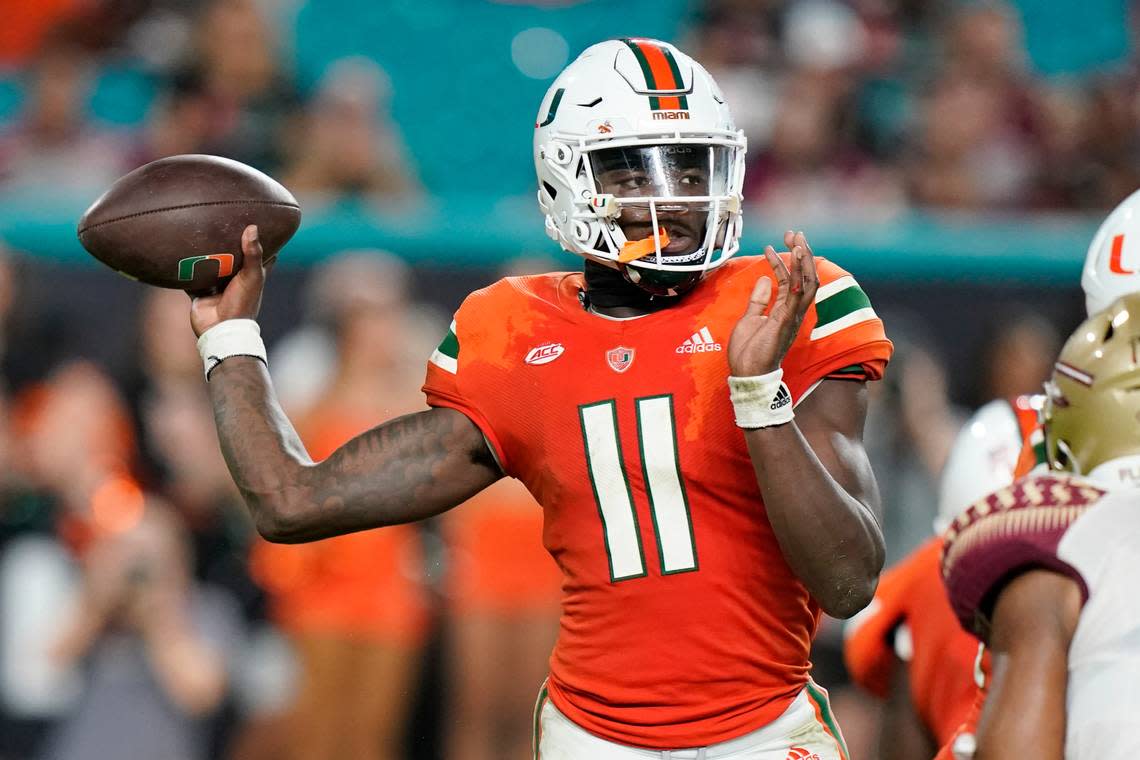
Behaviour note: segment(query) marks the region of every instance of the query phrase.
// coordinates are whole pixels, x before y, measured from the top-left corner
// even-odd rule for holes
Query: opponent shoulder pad
[[[1078,571],[1057,556],[1057,547],[1068,528],[1107,492],[1087,482],[1061,474],[1031,474],[977,501],[955,519],[944,535],[942,573],[954,611],[963,627],[985,641],[988,637],[990,616],[997,595],[1007,582],[1020,573],[1035,567],[1051,569],[1074,578],[1082,588],[1082,595],[1087,597],[1087,589]]]

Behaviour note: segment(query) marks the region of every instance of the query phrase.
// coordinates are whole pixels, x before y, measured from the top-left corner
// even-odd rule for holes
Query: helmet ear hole
[[[590,238],[591,238],[589,225],[587,223],[580,220],[576,220],[573,225],[573,231],[577,242],[584,245],[590,242]]]
[[[542,182],[542,186],[550,200],[553,201],[557,198],[557,191],[549,182]]]
[[[1113,336],[1115,332],[1115,328],[1113,322],[1110,320],[1105,331],[1103,339],[1104,342],[1108,342]]]

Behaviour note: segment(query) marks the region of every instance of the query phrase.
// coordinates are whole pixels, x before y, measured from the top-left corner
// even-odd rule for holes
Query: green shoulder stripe
[[[1048,459],[1046,445],[1042,428],[1035,428],[1030,436],[1030,442],[1032,449],[1036,466],[1047,463]]]
[[[458,359],[459,343],[453,327],[448,332],[439,345],[437,350],[441,353],[454,359]]]
[[[448,332],[430,358],[430,362],[453,374],[457,374],[459,350],[459,343],[456,332],[456,323],[452,321]]]
[[[819,288],[816,295],[815,302],[817,321],[810,337],[815,340],[829,336],[850,326],[877,318],[869,299],[852,276],[844,276]]]
[[[860,377],[864,378],[868,375],[860,364],[855,364],[841,368],[829,373],[828,377],[836,377],[851,378]]]

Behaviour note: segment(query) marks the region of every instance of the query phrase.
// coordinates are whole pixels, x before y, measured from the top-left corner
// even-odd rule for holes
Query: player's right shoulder
[[[577,305],[577,291],[582,274],[569,272],[553,272],[531,275],[505,277],[485,287],[472,292],[464,300],[456,314],[493,318],[505,318],[521,308],[527,310],[561,309],[569,305]]]
[[[581,308],[577,300],[577,288],[581,273],[554,272],[534,275],[507,277],[470,293],[457,310],[446,334],[430,358],[430,363],[453,375],[457,374],[460,363],[460,349],[468,360],[474,357],[493,360],[503,354],[505,337],[527,331],[525,326],[568,308]]]

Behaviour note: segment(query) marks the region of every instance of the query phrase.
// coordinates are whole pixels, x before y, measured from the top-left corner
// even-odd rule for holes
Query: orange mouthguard
[[[653,235],[638,241],[627,241],[623,246],[618,258],[619,263],[628,263],[656,253],[657,247],[653,236]],[[670,243],[665,227],[660,227],[659,232],[661,249],[665,247]]]

